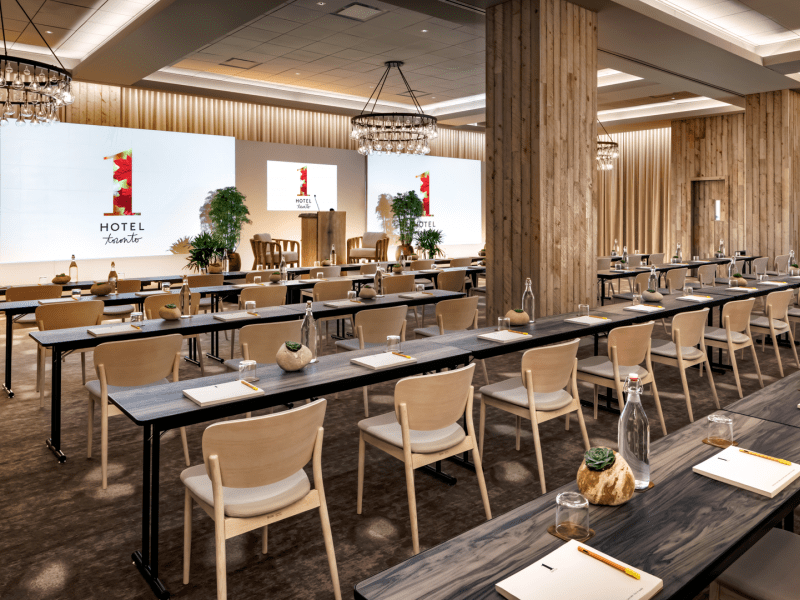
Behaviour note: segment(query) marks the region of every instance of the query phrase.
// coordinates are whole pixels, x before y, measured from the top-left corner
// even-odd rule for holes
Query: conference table
[[[92,336],[87,331],[87,327],[30,332],[29,336],[42,347],[50,349],[52,353],[51,368],[51,435],[45,442],[61,463],[67,460],[61,446],[61,359],[68,352],[81,349],[93,348],[102,343],[177,334],[185,336],[207,333],[214,335],[222,331],[238,329],[247,325],[302,319],[307,305],[301,303],[256,309],[257,317],[227,321],[221,321],[215,318],[213,313],[196,315],[189,319],[170,321],[155,319],[144,321],[140,329],[131,328],[127,333],[99,336]],[[363,310],[404,305],[412,306],[423,306],[444,300],[464,297],[463,293],[438,290],[430,290],[421,298],[402,298],[397,294],[366,300],[344,307],[329,307],[323,302],[312,303],[312,309],[316,318],[335,317],[345,317]],[[133,294],[122,294],[119,296],[130,296]]]
[[[800,370],[781,379],[774,383],[752,394],[725,407],[727,411],[793,427],[800,428]]]

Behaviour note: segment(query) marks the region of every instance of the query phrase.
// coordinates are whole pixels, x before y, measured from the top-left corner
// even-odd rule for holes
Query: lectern
[[[319,211],[317,212],[300,214],[301,222],[301,266],[313,266],[315,261],[329,260],[332,245],[335,245],[337,257],[337,264],[344,264],[346,260],[346,211]]]

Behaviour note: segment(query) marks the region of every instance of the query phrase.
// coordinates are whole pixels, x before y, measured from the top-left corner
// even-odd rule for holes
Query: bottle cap
[[[638,374],[634,373],[629,373],[628,379],[629,377],[630,381],[638,381],[639,377],[638,378]]]
[[[312,301],[308,300],[306,304],[307,308],[311,308],[312,306]]]

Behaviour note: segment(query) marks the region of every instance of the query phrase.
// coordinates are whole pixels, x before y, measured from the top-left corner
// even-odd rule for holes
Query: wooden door
[[[693,256],[710,257],[718,250],[720,238],[725,241],[726,255],[732,252],[729,231],[728,208],[728,197],[727,180],[697,180],[692,182],[692,232],[691,255],[684,251],[684,260]],[[719,201],[719,219],[717,219],[717,201]]]

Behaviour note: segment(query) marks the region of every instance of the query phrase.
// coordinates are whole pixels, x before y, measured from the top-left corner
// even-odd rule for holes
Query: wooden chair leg
[[[368,387],[363,385],[362,389],[363,397],[364,409],[365,417],[369,417],[368,398]]]
[[[482,462],[480,452],[476,452],[476,448],[474,446],[472,450],[473,461],[475,464],[476,474],[483,504],[487,520],[492,518],[491,512],[485,480],[482,468]]]
[[[570,423],[570,413],[567,413],[565,416],[565,431],[569,431]]]
[[[576,411],[581,432],[586,451],[590,450],[590,442],[583,415],[581,410],[580,405]]]
[[[663,435],[667,436],[667,432],[664,419],[659,397],[656,384],[654,378],[651,383],[653,390],[657,411],[659,418],[662,430]]]
[[[599,389],[597,384],[595,384],[594,387],[593,395],[594,413],[594,419],[597,420],[598,418],[598,401],[599,403],[598,391]]]
[[[790,340],[791,347],[795,358],[797,368],[800,369],[800,359],[798,359],[798,354],[796,350],[795,341],[794,335],[791,330],[787,330],[788,335]]]
[[[479,454],[483,457],[484,447],[485,423],[486,406],[485,402],[481,399],[479,415]]]
[[[757,354],[753,345],[750,345],[751,352],[754,362],[761,388],[764,389],[764,384],[757,357]]]
[[[411,461],[406,461],[404,465],[406,478],[407,490],[411,527],[413,555],[419,554],[419,540],[415,494],[414,479],[414,470]]]
[[[197,356],[199,363],[201,372],[201,376],[205,376],[204,360],[201,341],[199,334],[196,339],[197,347]]]
[[[715,581],[710,584],[709,589],[709,600],[720,600],[720,585]]]
[[[41,363],[41,359],[40,355],[42,350],[40,346],[37,345],[37,370],[36,375],[35,392],[40,392],[40,383]],[[12,344],[12,341],[7,342]]]
[[[262,554],[267,554],[268,550],[268,525],[264,525],[262,529]]]
[[[684,367],[682,361],[679,361],[679,369],[682,385],[684,392],[686,404],[690,422],[694,422],[689,390]]]
[[[538,425],[535,421],[531,421],[537,464],[542,494],[546,494],[546,487],[541,448]]]
[[[780,376],[784,378],[784,371],[782,365],[778,343],[777,336],[772,331],[770,335],[772,341],[776,359],[778,363]]]
[[[359,433],[358,476],[357,503],[357,514],[362,514],[363,491],[365,462],[365,442],[363,438],[363,434]]]
[[[187,435],[185,427],[180,427],[180,434],[182,442],[183,451],[184,453],[185,463],[187,467],[191,466],[189,451],[188,446],[188,442]]]
[[[87,458],[92,459],[93,431],[94,400],[90,395],[88,401],[87,419],[88,423],[87,436]]]
[[[215,543],[216,565],[217,593],[217,600],[227,600],[226,561],[226,543],[224,518],[217,520],[215,518]]]
[[[327,505],[323,493],[322,496],[319,511],[324,541],[332,582],[335,600],[341,600],[341,593],[334,547],[329,517],[327,509]],[[266,531],[263,539],[266,540]]]
[[[107,489],[107,466],[108,444],[108,403],[101,400],[101,465],[102,487],[103,490]]]
[[[82,378],[82,384],[85,385],[86,383],[86,354],[85,352],[81,352],[81,356]]]
[[[489,380],[487,368],[484,359],[481,359],[480,361],[482,368],[486,384],[489,385]]]
[[[738,392],[740,399],[743,398],[743,393],[740,380],[737,361],[735,355],[735,351],[730,344],[728,352],[737,387]],[[751,344],[751,349],[755,355],[755,350]]]
[[[231,343],[231,350],[230,357],[232,361],[234,359],[235,349],[235,344],[236,330],[232,330]]]
[[[715,403],[716,408],[719,409],[721,408],[720,405],[712,373],[710,362],[707,369],[707,374],[709,383]],[[709,362],[707,356],[707,354],[706,357],[705,362]]]
[[[516,423],[515,427],[516,441],[515,447],[516,451],[520,451],[521,445],[520,440],[521,442],[521,417],[516,416]]]
[[[189,490],[185,489],[185,496],[184,523],[184,542],[183,565],[183,584],[188,586],[190,579],[190,563],[191,551],[192,529],[192,499]]]

